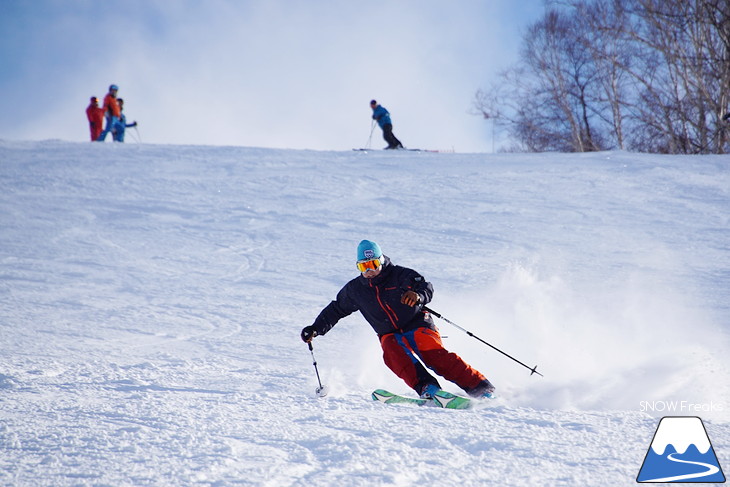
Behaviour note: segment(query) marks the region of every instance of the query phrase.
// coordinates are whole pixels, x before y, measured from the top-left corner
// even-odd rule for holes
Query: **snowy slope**
[[[0,141],[0,485],[22,486],[416,485],[442,478],[447,485],[633,485],[659,419],[663,415],[701,415],[721,464],[730,466],[730,372],[727,358],[730,318],[730,161],[727,156],[677,157],[621,153],[526,155],[324,152],[243,148]],[[314,351],[330,395],[318,400],[312,358],[298,334],[354,273],[355,247],[362,238],[376,239],[394,262],[417,269],[435,285],[433,309],[544,373],[542,379],[441,321],[446,345],[483,372],[497,385],[500,398],[469,412],[387,406],[370,401],[368,393],[377,386],[408,394],[409,390],[383,366],[376,337],[359,316],[347,317],[328,335],[314,340]]]

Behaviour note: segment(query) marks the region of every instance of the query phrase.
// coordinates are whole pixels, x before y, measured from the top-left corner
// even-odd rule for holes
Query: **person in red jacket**
[[[98,106],[99,101],[97,97],[93,96],[90,100],[90,103],[86,110],[87,117],[89,122],[91,141],[96,141],[99,137],[102,131],[103,126],[104,110]]]
[[[104,141],[109,132],[115,133],[115,127],[119,122],[121,112],[116,99],[118,90],[118,86],[114,84],[110,85],[108,94],[104,98],[103,110],[106,118],[106,125],[104,130],[97,139],[99,141]]]

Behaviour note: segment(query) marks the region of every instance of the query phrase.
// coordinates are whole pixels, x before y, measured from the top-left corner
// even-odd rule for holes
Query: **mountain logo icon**
[[[636,480],[640,483],[724,483],[726,480],[715,453],[703,423],[699,417],[663,417],[660,421]]]

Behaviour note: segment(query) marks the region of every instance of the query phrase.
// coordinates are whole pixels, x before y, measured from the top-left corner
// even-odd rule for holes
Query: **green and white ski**
[[[453,394],[443,390],[441,390],[435,393],[432,399],[439,407],[450,409],[467,409],[472,408],[473,404],[471,399]]]
[[[382,389],[378,389],[373,391],[371,395],[373,400],[382,402],[388,404],[408,404],[420,406],[423,406],[430,402],[428,399],[414,398],[398,395]]]
[[[381,389],[376,389],[371,395],[373,400],[383,402],[387,404],[407,404],[421,406],[432,406],[450,409],[467,409],[471,408],[473,404],[471,399],[456,395],[442,390],[437,392],[432,399],[414,398],[400,395]]]

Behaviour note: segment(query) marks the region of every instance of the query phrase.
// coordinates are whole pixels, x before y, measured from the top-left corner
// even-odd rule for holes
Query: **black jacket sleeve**
[[[417,274],[413,279],[412,289],[421,297],[421,302],[420,304],[424,305],[429,303],[432,299],[434,290],[432,284],[424,279],[423,276]]]
[[[432,284],[424,279],[425,278],[417,272],[408,268],[400,267],[400,274],[399,279],[402,293],[410,290],[415,292],[421,297],[420,304],[423,305],[428,304],[432,299],[434,290]]]
[[[359,309],[355,303],[350,297],[348,288],[352,284],[350,282],[340,290],[335,300],[331,302],[323,309],[315,320],[313,325],[317,331],[318,335],[323,335],[333,328],[339,320],[351,314]]]

